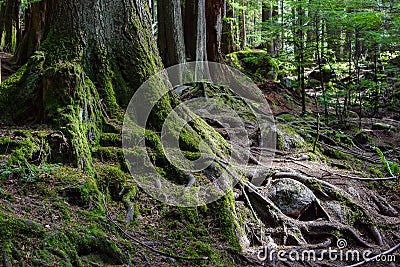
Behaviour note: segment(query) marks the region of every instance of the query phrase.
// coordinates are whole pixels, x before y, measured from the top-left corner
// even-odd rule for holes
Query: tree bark
[[[246,48],[247,44],[247,37],[246,20],[246,15],[244,7],[245,7],[245,3],[246,2],[242,1],[242,9],[240,15],[240,29],[241,45],[241,49],[243,50]]]
[[[16,45],[18,45],[19,38],[18,36],[20,32],[19,19],[19,14],[20,0],[6,0],[1,4],[0,21],[0,43],[4,36],[4,46],[3,51],[12,53]],[[13,44],[13,25],[17,33],[15,41],[15,44]]]
[[[235,16],[234,8],[230,2],[228,2],[230,1],[226,2],[226,14],[224,18],[223,19],[223,30],[221,44],[221,50],[222,54],[228,54],[239,50],[238,41],[238,33],[237,20]]]
[[[207,35],[206,33],[207,39],[207,58],[211,61],[218,62],[222,60],[221,44],[222,38],[222,32],[224,8],[225,4],[224,5],[224,0],[206,0],[206,29]]]
[[[42,39],[45,25],[46,1],[41,1],[39,2],[35,2],[30,4],[25,13],[25,29],[23,37],[21,42],[17,48],[14,57],[15,61],[17,65],[21,65],[25,64],[28,60],[31,55],[38,49]]]
[[[197,13],[198,7],[198,0],[185,0],[184,21],[184,34],[186,49],[186,55],[190,62],[196,59],[196,49],[197,31],[198,11]]]
[[[267,24],[274,18],[277,14],[276,6],[274,5],[272,0],[271,0],[267,3],[268,2],[263,2],[262,7],[262,17],[263,29],[265,32],[268,28]],[[262,46],[267,49],[268,52],[273,55],[275,54],[275,39],[271,39],[265,42]],[[272,30],[271,28],[270,31]]]
[[[186,61],[185,50],[185,46],[184,42],[181,9],[181,0],[163,0],[158,2],[157,9],[158,7],[158,45],[160,53],[165,67],[183,63]]]
[[[63,131],[70,139],[77,165],[83,169],[90,171],[92,162],[90,148],[97,143],[104,121],[103,109],[110,118],[117,118],[122,116],[120,108],[126,107],[136,89],[150,76],[162,68],[155,41],[151,33],[150,19],[145,0],[114,0],[94,1],[78,0],[74,1],[62,0],[47,0],[46,19],[42,42],[38,52],[31,57],[26,66],[19,71],[16,79],[2,85],[2,95],[0,101],[1,113],[16,121],[23,122],[28,118],[54,125]],[[170,100],[166,96],[155,109],[154,114],[149,120],[149,124],[157,126],[163,119],[162,115],[170,106]],[[17,105],[7,105],[8,99],[13,99]],[[149,96],[157,95],[157,91],[149,92]]]

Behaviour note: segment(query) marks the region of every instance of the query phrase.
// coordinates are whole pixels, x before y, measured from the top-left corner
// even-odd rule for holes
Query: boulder
[[[322,77],[324,82],[326,82],[330,81],[331,78],[332,80],[332,76],[333,74],[331,70],[324,68],[323,67],[322,72],[323,77]],[[321,72],[317,69],[316,69],[309,73],[309,74],[307,78],[310,79],[319,80],[317,81],[321,80]]]
[[[276,126],[276,135],[277,133],[276,141],[277,139],[276,145],[276,149],[283,151],[291,151],[304,147],[305,143],[306,143],[304,139],[296,132],[290,127],[290,126],[281,124]]]
[[[297,218],[315,201],[316,201],[316,197],[310,189],[301,183],[295,180],[286,178],[281,178],[283,179],[275,180],[270,184],[268,196],[280,209],[284,214],[292,217]]]
[[[280,82],[284,88],[285,87],[287,89],[293,89],[294,87],[295,79],[289,77],[285,77],[281,79]]]

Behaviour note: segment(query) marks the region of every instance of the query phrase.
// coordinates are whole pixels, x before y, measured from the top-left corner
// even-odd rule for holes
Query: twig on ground
[[[66,190],[70,188],[72,188],[79,185],[83,185],[85,183],[83,181],[79,181],[79,182],[73,184],[60,189],[60,191],[62,191]]]

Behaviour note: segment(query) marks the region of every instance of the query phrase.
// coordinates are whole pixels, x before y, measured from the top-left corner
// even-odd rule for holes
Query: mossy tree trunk
[[[74,155],[79,166],[90,171],[91,161],[90,147],[97,143],[105,117],[117,119],[122,117],[120,109],[126,107],[136,89],[150,76],[162,68],[155,41],[151,33],[151,20],[146,0],[117,0],[93,1],[47,0],[43,40],[38,50],[22,68],[7,82],[2,85],[0,107],[2,113],[14,121],[21,122],[27,119],[53,124],[67,134],[72,144]],[[165,103],[157,105],[158,109],[169,109],[169,98],[163,98]],[[154,116],[148,120],[151,125],[157,125],[160,121],[160,116]],[[13,98],[17,104],[11,107],[6,102]],[[163,114],[162,110],[154,110],[154,114]]]
[[[79,168],[94,176],[92,148],[98,145],[101,132],[113,120],[122,121],[122,109],[126,108],[131,98],[139,87],[152,75],[162,69],[162,62],[158,53],[157,44],[151,31],[151,19],[146,0],[46,0],[45,24],[42,41],[39,48],[17,72],[0,86],[0,115],[11,121],[23,123],[28,120],[51,125],[60,130],[68,140],[73,153],[72,157]],[[182,137],[182,147],[196,150],[201,142],[201,136],[207,136],[210,141],[215,137],[216,146],[228,146],[221,136],[203,121],[199,119],[190,124],[191,130],[185,130]],[[162,124],[176,101],[168,92],[156,104],[147,120],[148,134],[161,147],[155,132],[160,132]],[[232,212],[233,200],[224,200],[223,205],[218,207],[218,213],[228,214],[219,219],[224,226],[224,232],[233,233]],[[156,98],[165,90],[156,87],[146,92],[145,97]],[[159,149],[157,156],[162,157],[163,150]],[[9,105],[11,99],[15,105]]]

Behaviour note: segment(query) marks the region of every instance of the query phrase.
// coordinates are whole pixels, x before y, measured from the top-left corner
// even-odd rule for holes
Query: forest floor
[[[235,252],[228,234],[220,232],[222,214],[215,214],[214,210],[227,207],[219,202],[203,207],[187,209],[168,206],[152,199],[139,189],[134,194],[127,203],[118,198],[118,191],[125,190],[110,179],[124,180],[124,187],[135,187],[128,174],[118,172],[123,163],[119,136],[112,140],[113,133],[106,133],[101,147],[94,151],[95,167],[99,174],[96,181],[69,165],[58,162],[65,145],[64,136],[43,125],[10,126],[2,124],[0,128],[0,222],[9,221],[9,227],[0,229],[3,236],[1,240],[8,245],[0,252],[5,266],[25,264],[35,266],[128,266],[127,261],[133,266],[245,266],[262,264],[256,257],[255,243],[241,255]],[[312,145],[313,136],[309,133],[315,130],[317,121],[311,116],[304,118],[295,114],[300,114],[299,96],[295,92],[283,88],[277,83],[269,81],[259,86],[276,116],[276,124],[283,132],[279,140],[276,156],[272,161],[272,169],[289,169],[303,175],[325,181],[347,192],[358,205],[368,212],[381,233],[384,244],[373,248],[375,255],[400,243],[400,185],[397,179],[379,180],[379,177],[390,176],[384,162],[372,147],[377,147],[384,153],[386,161],[395,162],[400,160],[400,122],[389,118],[364,118],[360,130],[356,118],[345,126],[325,124],[321,127],[316,153],[312,153],[310,145],[300,144],[305,141]],[[26,165],[6,165],[9,160],[27,150],[31,152]],[[0,53],[2,60],[2,81],[13,73],[13,69],[9,64],[10,56]],[[318,263],[308,262],[298,262],[292,266],[345,266],[344,262],[323,261]],[[50,155],[45,165],[41,163],[46,150],[45,141],[52,148],[57,147],[59,155]],[[125,223],[128,202],[134,215],[130,226]],[[371,243],[375,241],[367,237],[366,228],[359,226],[360,236]],[[92,183],[107,184],[97,196]],[[373,127],[377,123],[392,125],[392,130]],[[357,242],[349,242],[347,249],[361,249]],[[390,264],[373,262],[364,266],[387,266]],[[286,262],[279,262],[276,266],[291,266]],[[274,236],[275,240],[281,239],[281,232]],[[98,203],[103,203],[107,209],[99,208]],[[394,253],[396,261],[400,261],[399,254]],[[361,176],[368,180],[362,181]]]

